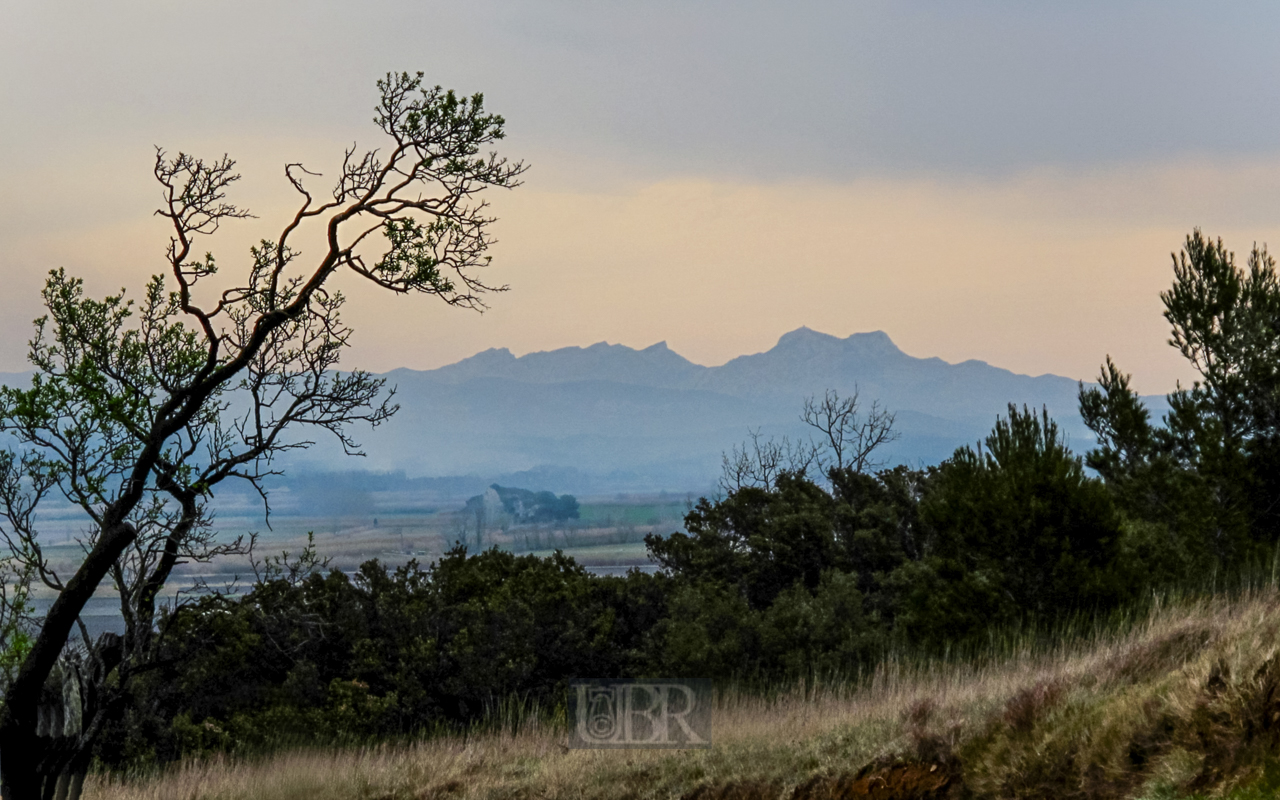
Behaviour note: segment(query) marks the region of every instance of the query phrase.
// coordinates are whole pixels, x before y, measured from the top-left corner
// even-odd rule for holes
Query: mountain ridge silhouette
[[[865,409],[874,402],[896,414],[900,439],[884,451],[889,463],[932,464],[984,436],[1010,403],[1047,408],[1077,445],[1093,442],[1077,416],[1078,381],[1057,375],[1025,376],[974,359],[954,365],[938,358],[918,358],[904,353],[884,331],[858,333],[842,338],[803,327],[784,333],[770,350],[736,357],[719,366],[696,365],[661,342],[641,349],[605,342],[516,355],[497,347],[433,370],[396,369],[381,375],[397,388],[402,411],[383,427],[363,437],[369,457],[363,469],[403,470],[410,475],[498,474],[543,467],[573,468],[593,475],[626,474],[633,490],[706,488],[718,477],[721,455],[757,429],[765,436],[806,436],[809,431],[798,419],[805,398],[833,389],[845,397],[856,391]],[[308,469],[340,469],[332,451],[320,449],[302,456]]]
[[[805,398],[833,390],[846,397],[856,392],[865,410],[875,403],[894,414],[900,438],[882,451],[887,463],[934,464],[984,437],[1010,404],[1048,409],[1078,453],[1094,442],[1077,413],[1078,380],[1055,375],[1025,376],[975,359],[957,363],[905,354],[884,331],[858,333],[842,338],[803,327],[784,333],[768,351],[742,355],[717,366],[696,365],[661,342],[639,349],[607,342],[515,355],[507,348],[493,348],[433,370],[395,369],[380,375],[396,388],[400,412],[377,430],[353,430],[368,456],[362,460],[345,457],[337,443],[322,437],[312,449],[285,455],[279,466],[304,472],[401,471],[412,477],[498,475],[540,470],[547,475],[579,475],[582,485],[609,491],[708,490],[719,476],[721,456],[756,430],[763,436],[807,437],[814,432],[798,420]],[[580,485],[547,485],[522,488],[581,491]],[[0,377],[25,383],[31,373],[11,373]]]

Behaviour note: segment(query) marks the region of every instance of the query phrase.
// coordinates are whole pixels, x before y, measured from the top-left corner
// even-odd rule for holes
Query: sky
[[[167,238],[151,168],[155,146],[212,157],[230,153],[243,176],[231,199],[257,214],[208,242],[224,271],[243,269],[250,243],[277,235],[296,202],[281,170],[288,161],[331,175],[347,145],[380,146],[372,118],[377,79],[389,71],[423,71],[427,81],[484,97],[508,122],[500,153],[529,164],[523,187],[492,196],[497,243],[486,281],[510,285],[481,316],[422,297],[388,297],[349,279],[346,319],[357,330],[347,367],[432,369],[494,346],[526,352],[605,341],[643,348],[661,340],[695,362],[711,365],[771,347],[780,335],[802,325],[839,336],[882,329],[911,356],[983,360],[1018,372],[1090,379],[1110,353],[1144,393],[1162,393],[1193,376],[1168,343],[1158,295],[1172,280],[1170,255],[1196,226],[1244,256],[1254,244],[1280,241],[1280,61],[1273,56],[1280,6],[1274,3],[1109,2],[648,2],[366,0],[362,2],[123,0],[111,3],[52,1],[5,5],[0,45],[0,371],[21,370],[44,275],[64,266],[98,295],[126,287],[135,295],[162,263]]]

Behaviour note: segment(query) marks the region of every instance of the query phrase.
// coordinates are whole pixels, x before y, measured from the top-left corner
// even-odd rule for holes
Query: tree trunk
[[[77,800],[82,786],[85,760],[82,756],[79,740],[83,722],[83,695],[82,676],[77,664],[64,661],[56,664],[34,702],[23,702],[9,706],[0,727],[0,792],[5,800]]]
[[[0,792],[5,800],[41,800],[41,781],[36,769],[42,754],[40,745],[35,736],[21,730],[15,724],[7,724],[0,731]]]

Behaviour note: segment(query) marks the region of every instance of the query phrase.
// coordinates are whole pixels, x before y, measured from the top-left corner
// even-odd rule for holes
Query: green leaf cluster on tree
[[[1173,259],[1174,284],[1160,295],[1171,330],[1171,341],[1198,375],[1189,387],[1180,386],[1167,397],[1170,410],[1160,424],[1155,424],[1129,379],[1108,356],[1096,388],[1081,388],[1081,413],[1099,442],[1086,461],[1104,479],[1134,528],[1133,554],[1164,582],[1176,582],[1192,574],[1230,573],[1273,558],[1280,535],[1280,287],[1273,259],[1263,247],[1254,246],[1245,265],[1238,265],[1221,240],[1211,240],[1196,229]]]

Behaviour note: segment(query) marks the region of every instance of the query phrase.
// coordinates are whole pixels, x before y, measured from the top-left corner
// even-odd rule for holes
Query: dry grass
[[[1202,600],[1158,608],[1120,633],[1100,633],[1046,650],[1027,646],[974,664],[918,664],[890,659],[857,691],[842,683],[805,687],[769,700],[740,695],[722,696],[713,718],[714,747],[707,750],[566,751],[561,729],[533,724],[513,735],[491,734],[364,750],[292,752],[256,761],[191,763],[151,777],[122,781],[98,775],[86,789],[86,797],[115,800],[244,798],[248,800],[352,800],[356,798],[513,798],[784,797],[960,796],[1011,798],[1074,797],[1085,798],[1203,796],[1266,797],[1280,776],[1274,757],[1280,740],[1280,597],[1272,588],[1234,599]],[[936,793],[878,794],[862,790],[884,776],[903,775],[915,765],[927,773],[941,765],[954,782],[935,780]]]

